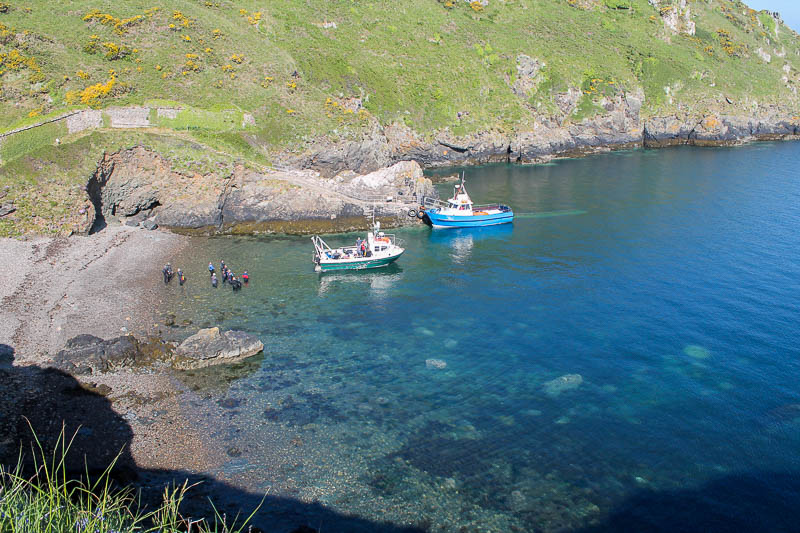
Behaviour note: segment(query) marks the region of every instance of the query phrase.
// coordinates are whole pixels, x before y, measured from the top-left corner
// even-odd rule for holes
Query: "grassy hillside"
[[[349,1],[311,0],[292,2],[177,0],[166,2],[155,0],[46,2],[33,0],[23,3],[12,2],[0,17],[4,54],[0,127],[7,128],[31,114],[43,114],[72,105],[104,106],[167,99],[206,109],[235,108],[253,113],[257,122],[251,133],[266,143],[281,145],[314,134],[347,135],[374,118],[382,123],[399,120],[423,133],[449,126],[459,134],[491,127],[511,128],[523,126],[536,115],[554,111],[554,95],[571,86],[604,91],[643,87],[647,95],[645,113],[664,113],[680,105],[695,107],[724,95],[738,101],[748,97],[761,103],[781,101],[793,95],[782,80],[784,64],[790,64],[790,81],[794,85],[800,63],[798,36],[765,13],[756,13],[739,1],[717,0],[688,2],[697,28],[695,37],[666,30],[661,15],[679,0],[661,0],[658,10],[645,0],[490,0],[486,7],[460,0]],[[545,62],[537,88],[524,98],[511,91],[519,53]],[[362,98],[364,112],[346,110],[347,98]],[[768,65],[755,52],[760,48],[773,56]],[[16,68],[9,56],[17,53]],[[208,129],[225,129],[210,123]],[[459,120],[458,111],[469,113]]]
[[[150,114],[159,138],[179,134],[177,144],[193,141],[244,159],[268,160],[270,151],[295,147],[316,138],[355,138],[377,124],[404,123],[425,136],[448,127],[456,136],[489,129],[502,131],[525,130],[535,119],[564,113],[559,103],[570,90],[581,99],[564,120],[577,121],[601,112],[600,99],[624,91],[644,90],[643,116],[712,110],[728,99],[726,110],[745,113],[770,102],[797,109],[796,87],[800,84],[800,41],[797,34],[765,12],[755,12],[738,0],[688,0],[689,18],[681,0],[559,0],[401,0],[309,0],[286,2],[231,0],[74,0],[58,2],[22,0],[0,3],[0,131],[5,131],[74,109],[157,103],[185,108],[174,119]],[[11,137],[1,143],[0,188],[41,185],[42,169],[56,164],[65,152],[90,157],[86,147],[122,146],[124,140],[142,137],[102,131],[88,139],[82,134],[68,135],[63,122]],[[72,198],[96,160],[69,160],[72,170],[50,174],[48,189],[60,190],[51,202],[55,210],[75,207]],[[518,90],[520,57],[524,54],[540,68]],[[30,227],[63,228],[50,214],[38,215],[32,210]],[[665,22],[679,20],[678,30],[696,24],[695,35],[671,30]]]

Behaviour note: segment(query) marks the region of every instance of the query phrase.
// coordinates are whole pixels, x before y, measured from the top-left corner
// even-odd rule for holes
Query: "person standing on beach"
[[[164,279],[164,283],[167,284],[169,283],[173,275],[172,269],[170,264],[168,263],[167,263],[162,270],[163,277]]]

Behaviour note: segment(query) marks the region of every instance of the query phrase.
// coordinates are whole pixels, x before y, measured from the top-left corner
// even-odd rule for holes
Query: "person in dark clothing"
[[[177,273],[179,280],[179,285],[182,286],[183,286],[186,280],[186,279],[181,269],[178,269]]]
[[[168,263],[167,263],[162,270],[163,277],[165,285],[166,284],[168,284],[171,280],[173,276],[173,272],[170,264]]]
[[[242,284],[237,278],[233,277],[230,282],[231,285],[234,292],[235,291],[239,290],[242,288]]]

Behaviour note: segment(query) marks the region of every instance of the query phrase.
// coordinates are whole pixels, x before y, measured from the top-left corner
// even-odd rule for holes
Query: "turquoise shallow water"
[[[765,143],[730,149],[682,148],[614,153],[532,167],[500,165],[466,168],[468,191],[477,203],[508,202],[518,215],[513,225],[473,230],[431,230],[426,227],[396,230],[408,250],[397,264],[383,271],[313,274],[309,238],[200,238],[181,262],[190,283],[167,289],[177,321],[242,329],[261,336],[266,356],[228,371],[195,372],[181,377],[194,392],[183,397],[188,415],[207,430],[209,445],[224,446],[230,459],[208,474],[234,485],[300,502],[315,502],[341,513],[433,531],[703,530],[797,530],[790,511],[799,498],[800,386],[797,380],[800,277],[800,143]],[[251,274],[251,284],[238,294],[207,284],[206,263],[221,260]],[[258,515],[262,526],[281,532],[292,511],[276,505]],[[346,531],[348,527],[329,520],[321,531]],[[326,238],[330,244],[354,241],[356,234]],[[551,380],[574,374],[566,388]],[[428,359],[444,360],[445,369],[426,364]]]

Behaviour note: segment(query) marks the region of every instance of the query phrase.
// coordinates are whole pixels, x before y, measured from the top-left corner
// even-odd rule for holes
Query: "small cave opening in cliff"
[[[90,178],[86,188],[87,193],[95,211],[95,219],[89,231],[89,235],[97,233],[107,227],[107,223],[103,214],[102,203],[102,189],[100,172],[99,170]]]

